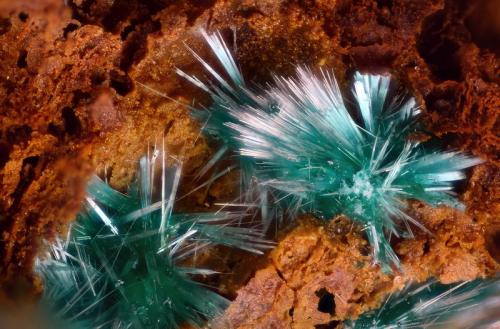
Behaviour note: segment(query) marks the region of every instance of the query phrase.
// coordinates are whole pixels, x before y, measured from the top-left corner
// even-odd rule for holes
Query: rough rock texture
[[[162,103],[150,98],[146,100],[135,89],[132,79],[127,72],[131,64],[122,63],[128,58],[128,38],[102,27],[71,18],[76,15],[60,1],[41,1],[1,5],[0,50],[1,54],[0,161],[0,251],[2,258],[0,265],[0,290],[11,297],[25,294],[31,285],[30,274],[34,255],[42,239],[64,230],[64,224],[72,220],[80,208],[87,180],[95,168],[105,172],[115,185],[124,187],[133,175],[138,158],[145,152],[149,144],[160,143],[164,134],[167,146],[173,154],[182,154],[186,161],[185,172],[200,164],[194,157],[202,157],[206,149],[197,129],[182,106],[172,102]]]
[[[212,326],[223,328],[227,327],[250,328],[289,328],[291,324],[293,314],[294,298],[294,292],[278,274],[274,268],[268,267],[257,272],[248,284],[239,291],[239,296],[226,312],[226,317],[222,319],[217,319]]]
[[[416,203],[413,207],[415,218],[421,219],[435,236],[416,231],[416,239],[396,242],[395,247],[402,261],[402,272],[389,275],[382,273],[379,267],[373,264],[366,241],[355,226],[346,218],[338,217],[326,225],[305,219],[301,220],[301,225],[288,234],[271,253],[272,264],[256,273],[249,283],[238,291],[238,295],[223,317],[215,322],[215,328],[334,328],[346,319],[354,318],[368,309],[378,306],[383,296],[402,287],[407,281],[424,281],[431,277],[437,277],[443,284],[489,276],[500,270],[499,266],[487,251],[481,225],[475,222],[472,218],[449,209],[435,209]]]
[[[88,176],[96,169],[118,187],[124,187],[133,175],[138,158],[152,145],[161,143],[163,136],[170,153],[184,159],[186,180],[207,158],[210,151],[198,128],[180,102],[206,101],[205,96],[177,77],[172,69],[178,67],[193,73],[201,70],[185,47],[185,42],[201,54],[211,58],[196,32],[201,27],[220,30],[234,51],[247,80],[266,82],[271,72],[292,75],[296,64],[333,69],[345,89],[353,70],[389,71],[407,88],[411,89],[424,108],[424,120],[431,133],[441,138],[444,145],[459,148],[482,157],[487,162],[472,171],[469,183],[461,187],[461,197],[468,207],[466,215],[447,209],[434,210],[415,205],[415,213],[437,236],[433,239],[421,235],[414,241],[400,242],[397,247],[410,274],[419,280],[434,274],[446,282],[488,274],[494,266],[486,251],[498,258],[500,241],[499,107],[500,103],[499,66],[500,24],[498,2],[493,0],[202,0],[70,0],[65,7],[62,0],[14,1],[0,0],[0,251],[0,291],[5,298],[23,295],[32,288],[31,266],[39,241],[63,230],[79,209]],[[341,261],[348,251],[363,243],[360,237],[330,245],[325,236],[313,230],[306,234],[322,247],[305,257],[295,255],[308,252],[298,244],[288,244],[288,252],[299,261],[293,266],[279,255],[281,247],[273,255],[273,269],[257,275],[243,291],[252,292],[264,283],[271,282],[261,293],[270,302],[250,318],[238,318],[238,325],[256,325],[263,328],[285,326],[293,321],[303,326],[337,321],[377,301],[377,292],[388,289],[389,281],[366,264],[367,250],[356,255],[365,265]],[[313,290],[321,286],[319,295],[328,296],[335,290],[335,314],[319,312],[308,301],[322,299]],[[198,207],[226,197],[227,188],[209,190],[192,201]],[[282,313],[288,304],[275,299],[274,292],[291,293],[295,296],[293,315]],[[313,271],[317,257],[325,257],[331,272]],[[242,303],[248,293],[241,293],[235,304]],[[296,233],[283,241],[282,246],[296,237]],[[352,273],[376,276],[365,279]],[[300,276],[297,267],[309,274]]]
[[[6,279],[10,284],[4,288],[10,294],[15,294],[17,289],[23,291],[23,278],[17,276],[30,269],[38,240],[54,231],[59,223],[71,220],[79,209],[87,179],[93,167],[90,161],[90,147],[100,130],[99,123],[94,121],[88,113],[92,107],[91,92],[98,93],[91,79],[94,71],[113,67],[111,60],[119,56],[119,46],[115,37],[94,26],[85,26],[78,30],[69,41],[65,35],[71,19],[70,11],[61,5],[39,2],[35,2],[23,8],[9,11],[10,16],[2,16],[0,56],[2,62],[0,70],[1,87],[0,128],[0,227],[2,234],[1,247],[0,286]],[[11,278],[16,278],[16,285],[10,283]]]

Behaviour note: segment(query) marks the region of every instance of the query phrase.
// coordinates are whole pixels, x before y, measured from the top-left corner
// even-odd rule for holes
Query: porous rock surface
[[[490,0],[228,0],[70,0],[0,1],[0,297],[11,299],[37,290],[31,270],[35,254],[42,241],[63,231],[79,210],[89,176],[96,170],[118,188],[124,188],[133,176],[137,160],[146,150],[164,139],[170,153],[182,157],[187,178],[208,159],[210,149],[182,103],[206,102],[206,96],[175,75],[174,68],[179,67],[190,73],[202,72],[186,48],[186,44],[214,62],[197,31],[201,28],[220,31],[231,46],[247,80],[265,83],[273,72],[292,75],[296,64],[332,69],[346,91],[352,71],[389,72],[418,99],[424,109],[424,122],[431,133],[451,148],[458,148],[482,157],[486,162],[472,170],[469,182],[460,188],[460,197],[468,207],[465,215],[446,208],[432,209],[420,204],[413,205],[414,214],[435,234],[433,238],[417,232],[417,239],[395,242],[395,248],[403,260],[405,274],[397,279],[389,278],[371,265],[365,239],[353,233],[339,240],[321,226],[309,224],[301,226],[284,238],[271,257],[272,264],[262,270],[242,289],[224,321],[234,327],[251,328],[329,328],[377,303],[383,293],[396,288],[410,278],[421,280],[435,274],[445,283],[492,274],[498,259],[500,233],[499,114],[500,99],[498,2]],[[198,199],[199,206],[224,197],[224,191],[213,190]],[[318,300],[334,301],[335,310],[318,311]],[[249,312],[247,306],[258,300],[263,304]]]
[[[345,217],[337,217],[326,225],[304,218],[300,225],[284,237],[270,255],[271,262],[266,268],[259,270],[249,283],[238,291],[237,297],[222,317],[213,323],[215,328],[333,328],[342,325],[343,320],[355,318],[363,312],[378,306],[384,296],[393,291],[401,289],[407,282],[423,282],[432,277],[437,277],[442,283],[451,283],[494,275],[500,268],[487,249],[482,225],[475,222],[473,218],[447,208],[434,209],[416,202],[412,206],[413,216],[421,221],[433,232],[434,236],[415,230],[415,239],[395,241],[395,249],[402,260],[402,269],[392,274],[385,274],[374,264],[367,243],[356,226]]]

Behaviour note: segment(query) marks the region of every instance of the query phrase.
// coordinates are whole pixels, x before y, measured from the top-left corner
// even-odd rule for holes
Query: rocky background
[[[469,181],[458,188],[461,200],[468,206],[465,214],[447,208],[433,209],[417,203],[411,205],[415,215],[436,235],[428,236],[419,231],[415,240],[395,241],[395,247],[404,262],[404,274],[389,278],[371,264],[369,248],[356,228],[340,217],[326,227],[308,218],[284,236],[269,258],[259,261],[259,272],[241,275],[237,283],[217,282],[228,296],[236,297],[236,288],[245,284],[220,324],[242,328],[335,328],[342,320],[378,304],[381,296],[411,279],[422,280],[435,275],[444,283],[480,277],[497,272],[500,259],[500,119],[500,4],[493,0],[169,0],[0,0],[0,299],[8,301],[38,294],[41,288],[31,270],[34,258],[43,240],[63,232],[79,210],[88,178],[96,170],[115,186],[123,189],[133,176],[138,158],[151,146],[165,138],[169,152],[183,156],[185,181],[208,159],[212,148],[199,134],[199,127],[180,103],[205,102],[207,97],[176,76],[174,67],[192,73],[201,70],[186,48],[186,44],[213,61],[197,31],[201,28],[221,31],[233,50],[247,80],[261,82],[269,80],[271,72],[292,75],[296,64],[332,69],[346,91],[352,71],[389,72],[416,96],[423,108],[425,127],[448,147],[460,149],[482,157],[486,162],[471,171]],[[207,206],[231,193],[230,188],[216,188],[192,200],[196,207]],[[237,273],[247,258],[222,265]]]

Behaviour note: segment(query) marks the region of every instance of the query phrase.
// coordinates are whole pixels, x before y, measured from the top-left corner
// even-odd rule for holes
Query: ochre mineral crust
[[[223,317],[214,322],[215,328],[334,328],[344,320],[356,317],[365,311],[379,305],[382,296],[402,287],[406,282],[422,282],[434,276],[444,283],[450,283],[490,276],[500,269],[485,247],[486,243],[482,226],[468,216],[447,208],[434,209],[416,202],[412,207],[414,217],[420,220],[433,232],[434,236],[415,230],[416,238],[395,242],[395,248],[401,258],[403,268],[393,275],[384,274],[373,262],[367,243],[357,228],[347,218],[339,217],[325,225],[304,218],[299,226],[284,237],[270,255],[271,265],[257,272],[246,286],[240,289],[236,298]]]
[[[0,298],[11,299],[39,291],[31,270],[34,257],[43,240],[63,232],[79,210],[89,176],[96,170],[116,187],[125,188],[135,172],[137,161],[148,148],[165,141],[169,153],[183,159],[185,189],[190,189],[189,177],[209,158],[210,146],[182,103],[207,102],[207,97],[174,74],[176,66],[190,73],[202,74],[200,66],[186,49],[187,44],[217,66],[197,31],[202,27],[211,31],[219,30],[233,50],[247,81],[268,82],[271,72],[293,75],[296,64],[332,69],[346,91],[352,71],[390,72],[400,84],[411,91],[422,106],[424,123],[429,135],[437,137],[443,145],[479,155],[485,162],[471,171],[468,183],[458,187],[460,199],[467,205],[465,213],[445,208],[433,209],[419,203],[411,204],[413,214],[435,235],[429,236],[415,228],[416,240],[394,241],[394,246],[403,261],[403,272],[393,277],[382,274],[370,259],[370,251],[361,234],[342,217],[325,227],[307,219],[283,238],[269,260],[241,290],[219,325],[247,328],[333,328],[343,320],[379,303],[381,296],[411,279],[422,281],[433,275],[445,283],[490,275],[498,270],[500,235],[500,199],[499,144],[500,72],[499,68],[500,8],[495,0],[205,0],[201,1],[73,0],[25,0],[0,2]],[[215,201],[226,201],[232,190],[224,183],[185,202],[184,207],[208,207]],[[244,282],[238,281],[223,289],[230,297]]]

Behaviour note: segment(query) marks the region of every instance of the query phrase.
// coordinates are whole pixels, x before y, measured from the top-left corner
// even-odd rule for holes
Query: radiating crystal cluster
[[[375,260],[388,272],[392,264],[399,266],[399,261],[388,240],[390,236],[412,236],[410,224],[425,229],[420,223],[405,212],[408,199],[416,199],[434,205],[444,204],[460,208],[459,202],[452,196],[453,183],[464,178],[463,169],[476,165],[481,160],[456,152],[442,151],[423,146],[408,137],[419,129],[416,120],[420,112],[415,100],[403,92],[395,93],[388,76],[356,73],[353,79],[354,105],[345,100],[333,75],[323,70],[316,74],[306,67],[298,67],[296,77],[274,76],[272,83],[259,86],[246,83],[220,34],[211,35],[201,32],[225,71],[222,75],[192,50],[194,56],[200,61],[211,77],[206,82],[179,70],[179,74],[209,94],[212,99],[211,105],[202,109],[193,108],[193,115],[202,122],[204,133],[220,141],[221,148],[203,170],[204,174],[230,150],[239,157],[244,201],[248,201],[249,190],[258,188],[257,199],[262,209],[264,225],[268,227],[271,220],[284,217],[292,219],[301,213],[311,213],[320,218],[328,219],[338,214],[344,214],[363,225],[374,251]]]
[[[181,173],[181,163],[171,166],[166,165],[164,157],[160,175],[155,169],[161,153],[155,152],[152,156],[141,159],[138,181],[132,185],[127,195],[121,194],[95,176],[88,189],[89,195],[86,201],[86,210],[81,213],[69,232],[68,240],[58,239],[50,248],[49,256],[38,259],[36,267],[44,282],[44,294],[41,304],[50,316],[49,323],[51,328],[176,328],[185,322],[199,328],[207,320],[221,314],[227,303],[226,299],[191,279],[189,275],[208,275],[216,273],[207,268],[182,267],[180,263],[210,245],[221,244],[259,253],[273,245],[263,240],[260,230],[235,225],[248,215],[245,211],[221,211],[214,213],[174,213],[173,208]]]
[[[362,226],[373,249],[374,259],[387,273],[400,264],[390,244],[390,236],[412,237],[411,225],[426,229],[406,212],[407,200],[414,199],[434,205],[462,206],[452,195],[454,182],[465,178],[463,170],[481,162],[459,152],[434,150],[409,137],[420,130],[416,121],[420,111],[414,99],[404,92],[396,92],[388,76],[354,73],[352,103],[343,96],[333,75],[324,69],[316,73],[305,67],[298,67],[295,77],[275,76],[269,84],[259,86],[247,83],[220,34],[211,35],[201,31],[225,71],[221,74],[192,50],[211,77],[205,82],[180,70],[179,74],[210,95],[213,102],[206,108],[191,107],[193,115],[199,120],[206,135],[218,141],[221,146],[194,178],[200,179],[211,172],[211,177],[198,188],[208,186],[228,170],[218,171],[219,165],[225,157],[235,158],[241,174],[241,200],[230,205],[244,207],[241,211],[220,211],[213,213],[177,213],[173,211],[182,168],[179,160],[173,159],[176,165],[167,165],[166,154],[158,150],[141,159],[137,182],[132,183],[127,194],[121,194],[96,177],[91,182],[83,211],[71,228],[67,240],[60,239],[50,246],[48,256],[38,259],[36,267],[44,282],[45,290],[41,304],[47,311],[52,327],[75,328],[177,328],[184,322],[200,328],[206,320],[221,314],[228,301],[192,279],[191,275],[208,275],[216,273],[210,269],[182,266],[183,260],[195,257],[198,251],[214,244],[221,244],[259,254],[272,246],[255,227],[243,219],[258,205],[264,230],[274,223],[294,219],[300,214],[309,213],[326,220],[343,213]],[[386,320],[384,307],[375,315],[370,313],[351,325],[357,328],[391,328],[401,323],[414,325],[423,319],[438,318],[448,304],[459,313],[462,302],[474,301],[474,293],[482,294],[487,283],[471,286],[456,295],[453,288],[444,292],[432,285],[401,292],[405,307],[413,303],[409,311],[390,312]],[[421,305],[426,297],[433,298]],[[429,289],[429,295],[420,294]]]

